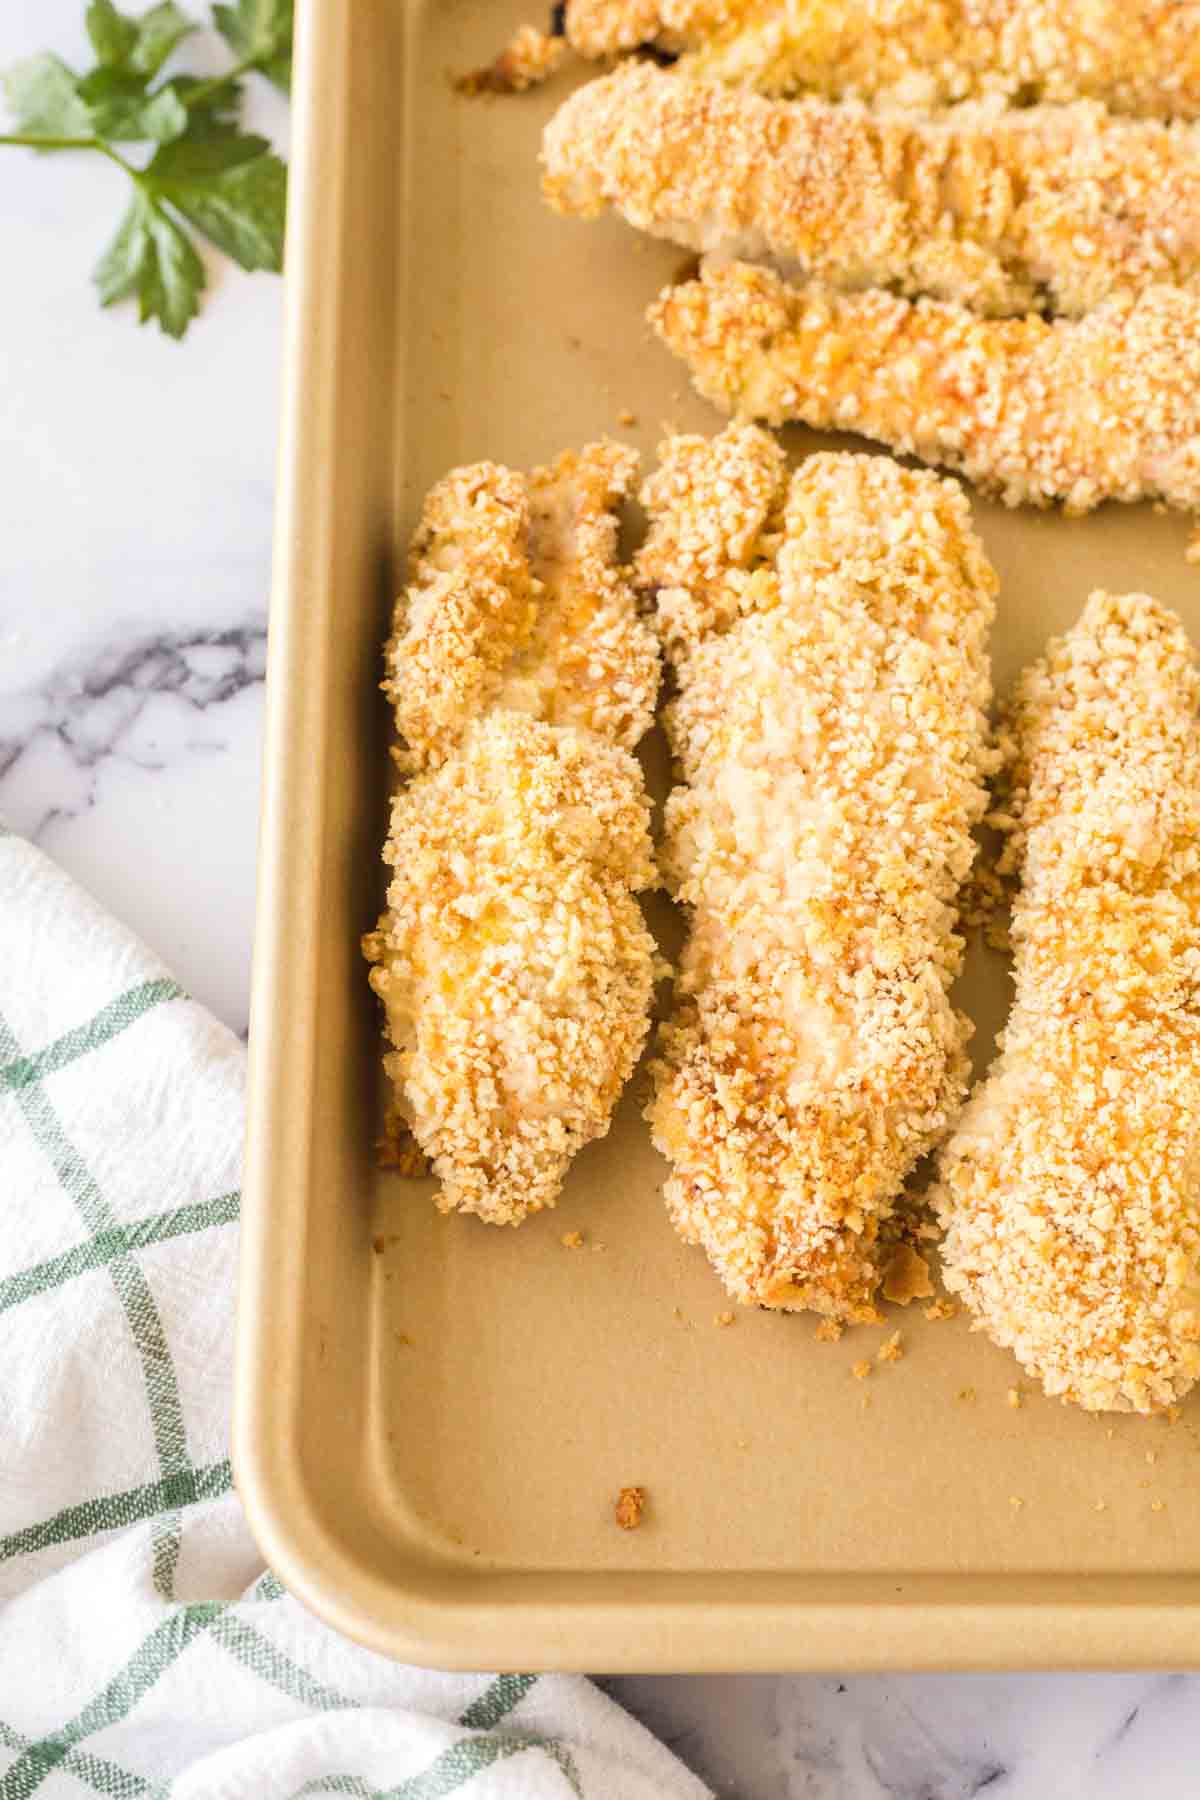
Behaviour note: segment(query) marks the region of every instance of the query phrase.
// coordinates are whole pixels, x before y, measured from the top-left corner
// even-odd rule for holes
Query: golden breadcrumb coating
[[[626,751],[593,736],[500,710],[471,725],[454,756],[409,784],[394,800],[385,860],[393,869],[386,914],[365,945],[373,986],[385,1005],[392,1051],[384,1061],[412,1129],[442,1183],[438,1206],[477,1214],[492,1224],[513,1224],[554,1202],[571,1159],[582,1145],[604,1132],[646,1037],[654,974],[654,946],[633,893],[654,881],[647,802],[638,765]]]
[[[637,456],[614,444],[597,444],[527,475],[489,463],[455,470],[430,493],[410,554],[410,588],[398,604],[385,684],[407,747],[399,760],[413,778],[394,802],[384,859],[393,869],[386,912],[364,946],[393,1047],[384,1062],[396,1096],[387,1132],[392,1154],[410,1165],[405,1127],[442,1182],[438,1205],[513,1224],[554,1202],[570,1160],[583,1143],[603,1134],[645,1039],[658,959],[633,894],[653,883],[648,800],[631,748],[653,718],[659,667],[655,635],[636,615],[633,591],[617,563],[617,506],[636,476]]]
[[[459,91],[469,95],[484,93],[510,94],[524,92],[544,82],[561,66],[567,51],[565,37],[546,34],[530,24],[522,24],[507,45],[490,63],[459,78],[455,84]]]
[[[1145,595],[1091,597],[1079,622],[1019,681],[1002,736],[1006,765],[996,822],[1008,835],[1002,869],[1021,878],[1013,909],[1016,995],[998,1059],[973,1096],[943,1154],[934,1200],[946,1231],[943,1262],[947,1287],[961,1295],[984,1329],[1056,1394],[1090,1409],[1162,1411],[1192,1386],[1200,1369],[1200,673],[1178,618]]]
[[[852,430],[901,452],[956,469],[1009,504],[1063,502],[1069,512],[1083,512],[1108,499],[1158,498],[1187,510],[1200,508],[1200,296],[1167,285],[1148,289],[1134,301],[1112,301],[1079,321],[987,320],[946,302],[904,300],[878,291],[850,295],[790,286],[769,270],[737,263],[703,270],[700,278],[663,293],[649,315],[665,344],[688,363],[698,390],[725,411],[775,424],[798,419],[815,428]]]
[[[670,52],[686,51],[684,71],[778,95],[808,90],[830,97],[852,96],[922,109],[991,93],[1011,100],[1095,98],[1116,111],[1159,117],[1200,115],[1200,4],[1195,0],[567,0],[566,27],[575,49],[596,57],[652,43]]]
[[[1093,102],[1001,113],[971,105],[940,121],[888,119],[816,99],[788,102],[681,78],[647,63],[632,62],[576,91],[550,122],[543,141],[544,195],[560,211],[594,216],[612,203],[634,226],[702,252],[772,262],[782,272],[849,289],[877,286],[953,299],[984,313],[1014,313],[1040,307],[1080,315],[1115,294],[1133,294],[1156,282],[1192,282],[1200,272],[1200,143],[1192,126],[1112,118]]]
[[[961,958],[954,900],[973,859],[972,827],[984,809],[989,681],[985,644],[995,586],[958,485],[872,456],[815,455],[787,482],[781,450],[764,431],[732,426],[718,437],[669,439],[643,492],[651,530],[636,567],[639,584],[652,592],[681,691],[665,718],[684,781],[666,806],[665,876],[691,917],[672,1021],[663,1030],[650,1118],[656,1143],[674,1166],[665,1197],[681,1236],[704,1247],[731,1295],[742,1302],[867,1320],[880,1279],[875,1240],[910,1168],[941,1136],[966,1088],[968,1023],[946,997]]]
[[[400,597],[387,654],[386,692],[395,705],[398,728],[408,747],[408,767],[437,764],[449,754],[468,723],[490,707],[504,707],[591,731],[632,749],[652,721],[659,675],[655,636],[636,614],[633,594],[617,563],[618,508],[637,477],[637,453],[605,440],[527,474],[487,462],[455,469],[429,493],[409,555],[409,589]]]

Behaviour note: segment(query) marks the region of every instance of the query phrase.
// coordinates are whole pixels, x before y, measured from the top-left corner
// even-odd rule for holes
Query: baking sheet
[[[639,1115],[646,1078],[635,1076],[608,1137],[580,1155],[558,1209],[509,1232],[435,1214],[425,1185],[374,1169],[380,1105],[378,1020],[356,944],[382,903],[388,720],[376,686],[396,566],[425,489],[451,464],[484,456],[526,467],[607,431],[651,454],[663,431],[721,427],[641,321],[646,304],[684,259],[609,218],[590,225],[558,218],[539,203],[536,157],[541,128],[578,73],[524,97],[464,100],[449,78],[490,58],[526,12],[508,0],[311,0],[301,7],[289,332],[255,1001],[236,1449],[239,1482],[264,1547],[285,1581],[350,1634],[414,1660],[479,1667],[702,1668],[1132,1665],[1200,1661],[1197,1422],[1087,1416],[1049,1401],[963,1319],[927,1322],[919,1302],[825,1344],[810,1317],[724,1310],[730,1305],[702,1255],[676,1239],[660,1200],[664,1170]],[[1137,507],[1074,520],[977,504],[977,523],[1002,581],[992,660],[998,689],[1076,617],[1091,588],[1145,589],[1179,610],[1200,640],[1200,575],[1183,560],[1187,523]],[[1004,958],[975,947],[957,997],[977,1021],[976,1056],[986,1062],[1010,992]],[[612,1503],[627,1483],[650,1497],[642,1529],[618,1532]],[[858,1382],[850,1370],[899,1326],[905,1355]],[[675,910],[658,896],[649,911],[668,949],[680,939]],[[656,796],[668,782],[657,732],[643,752]],[[852,440],[787,433],[794,455]]]

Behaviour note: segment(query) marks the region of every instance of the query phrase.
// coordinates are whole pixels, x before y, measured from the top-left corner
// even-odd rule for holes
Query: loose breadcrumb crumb
[[[1099,1500],[1094,1503],[1093,1510],[1099,1513],[1101,1513],[1107,1510],[1107,1503],[1103,1500]]]
[[[562,65],[568,47],[564,37],[546,34],[530,24],[520,26],[507,46],[487,65],[457,78],[454,85],[459,92],[469,96],[485,93],[510,94],[523,92],[546,81]]]
[[[1159,1499],[1156,1499],[1151,1502],[1151,1510],[1156,1513],[1162,1513],[1165,1509],[1165,1502]]]
[[[646,1502],[645,1492],[641,1487],[629,1486],[620,1489],[615,1508],[615,1520],[618,1527],[626,1531],[637,1529],[641,1525]]]
[[[562,1246],[571,1249],[578,1249],[583,1247],[585,1241],[583,1233],[578,1230],[574,1230],[563,1234],[561,1240]]]
[[[866,1379],[872,1374],[872,1366],[870,1362],[864,1359],[858,1361],[853,1364],[850,1371],[854,1379],[861,1381]]]
[[[717,1326],[723,1328],[731,1326],[735,1323],[735,1314],[731,1311],[725,1311],[715,1316],[714,1322]]]
[[[1023,1507],[1025,1503],[1022,1497],[1014,1495],[1009,1497],[1009,1505],[1015,1510],[1019,1510]]]
[[[889,1363],[901,1360],[904,1355],[904,1351],[901,1341],[901,1334],[898,1329],[881,1345],[876,1354],[876,1360],[880,1363]]]
[[[383,1255],[385,1250],[385,1238],[381,1235],[375,1235],[372,1239],[372,1249],[376,1255]]]
[[[933,1322],[951,1319],[957,1316],[959,1309],[956,1303],[944,1298],[939,1298],[928,1307],[923,1309],[923,1316],[928,1320]]]
[[[1007,1390],[1006,1399],[1006,1403],[1010,1409],[1021,1409],[1023,1402],[1023,1398],[1019,1389],[1015,1387],[1011,1387]]]
[[[962,107],[946,118],[888,117],[811,97],[795,102],[770,100],[745,90],[686,81],[649,63],[633,62],[575,91],[554,116],[543,137],[543,195],[558,210],[591,218],[611,204],[634,226],[702,253],[768,258],[788,275],[851,290],[873,287],[954,300],[985,314],[1023,313],[1041,308],[1078,316],[1118,292],[1131,294],[1155,282],[1190,283],[1200,274],[1200,236],[1178,226],[1200,210],[1200,149],[1190,125],[1114,118],[1095,102],[998,112],[993,108]]]
[[[1145,1459],[1148,1464],[1154,1464],[1157,1459],[1157,1455],[1155,1451],[1151,1450],[1147,1450],[1145,1454]]]
[[[625,408],[618,413],[618,423],[624,428],[631,428],[637,425],[638,421],[637,416],[631,409]]]
[[[899,1243],[886,1264],[882,1287],[884,1299],[900,1305],[908,1305],[913,1299],[923,1299],[934,1293],[928,1262],[907,1243]]]
[[[960,1401],[969,1402],[975,1402],[977,1395],[975,1387],[969,1385],[959,1389],[956,1396]]]
[[[844,1324],[839,1320],[827,1317],[820,1320],[815,1329],[814,1334],[815,1341],[827,1343],[837,1343],[844,1333]]]

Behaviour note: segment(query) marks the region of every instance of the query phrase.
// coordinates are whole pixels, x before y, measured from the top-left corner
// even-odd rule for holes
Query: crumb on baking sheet
[[[1010,1495],[1009,1500],[1009,1506],[1015,1510],[1019,1510],[1024,1506],[1024,1501],[1022,1497],[1015,1495]]]
[[[814,1331],[814,1339],[819,1342],[834,1343],[838,1342],[843,1334],[844,1327],[841,1321],[831,1318],[822,1318]]]
[[[973,1386],[969,1385],[959,1389],[956,1397],[961,1401],[970,1402],[974,1402],[977,1397],[976,1390]]]
[[[646,1501],[645,1491],[641,1487],[627,1486],[620,1489],[615,1508],[615,1521],[619,1528],[626,1531],[634,1530],[641,1524]]]
[[[1107,1510],[1107,1502],[1103,1500],[1097,1500],[1094,1504],[1093,1510],[1099,1513],[1103,1512]]]
[[[1165,1410],[1165,1416],[1167,1423],[1173,1425],[1178,1422],[1181,1415],[1181,1410],[1179,1406],[1175,1405],[1170,1405]]]
[[[377,1165],[382,1169],[392,1170],[407,1178],[421,1178],[429,1174],[429,1163],[413,1137],[407,1123],[394,1106],[389,1106],[385,1114],[383,1134],[375,1143]]]
[[[714,1323],[719,1327],[725,1328],[732,1326],[735,1322],[735,1314],[731,1311],[727,1310],[715,1316]]]
[[[393,1334],[396,1342],[402,1347],[412,1347],[414,1341],[408,1333],[402,1330],[396,1330]]]
[[[901,1243],[896,1246],[885,1270],[882,1289],[884,1298],[901,1305],[907,1305],[914,1299],[922,1299],[932,1296],[934,1292],[928,1262],[906,1243]]]
[[[940,1298],[923,1310],[924,1317],[930,1321],[948,1320],[956,1317],[959,1309],[956,1302],[947,1298]]]
[[[1023,1398],[1020,1390],[1016,1387],[1011,1387],[1007,1390],[1006,1399],[1006,1403],[1010,1409],[1020,1409],[1023,1403]]]
[[[853,1364],[850,1372],[855,1379],[861,1381],[867,1379],[872,1371],[872,1365],[868,1360],[862,1359]]]
[[[639,421],[635,412],[628,408],[623,408],[618,414],[618,424],[624,428],[631,428],[636,426]]]
[[[372,1239],[372,1249],[376,1255],[383,1255],[385,1248],[385,1239],[383,1235],[377,1234]]]
[[[1147,1450],[1145,1454],[1145,1461],[1149,1464],[1155,1463],[1157,1459],[1157,1453],[1153,1450]]]
[[[577,1229],[562,1234],[561,1241],[563,1247],[570,1249],[578,1249],[584,1247],[585,1239],[583,1233]]]
[[[476,96],[484,93],[510,94],[523,92],[543,82],[557,70],[565,58],[567,47],[565,38],[546,34],[529,23],[519,27],[503,50],[488,64],[455,79],[454,87],[461,95]]]
[[[904,1354],[901,1339],[901,1334],[899,1329],[891,1334],[879,1348],[876,1354],[876,1360],[881,1363],[889,1363],[901,1360]]]
[[[1165,1503],[1160,1499],[1156,1499],[1151,1502],[1151,1510],[1156,1513],[1164,1512],[1165,1508]]]

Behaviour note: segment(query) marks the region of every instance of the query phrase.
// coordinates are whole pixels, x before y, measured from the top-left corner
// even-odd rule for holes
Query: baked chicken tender
[[[1200,1371],[1200,671],[1178,618],[1147,596],[1096,593],[1077,624],[1019,681],[1002,736],[1005,765],[996,823],[1008,834],[1001,870],[1020,878],[1013,908],[1016,995],[998,1058],[968,1105],[942,1154],[935,1200],[946,1234],[942,1255],[946,1285],[962,1297],[982,1327],[1052,1393],[1091,1409],[1157,1411],[1181,1398]]]
[[[671,1020],[662,1031],[649,1116],[656,1144],[673,1165],[665,1200],[682,1238],[702,1245],[731,1295],[740,1301],[858,1321],[875,1317],[878,1235],[913,1164],[941,1138],[966,1090],[968,1022],[947,997],[962,956],[955,901],[973,859],[972,827],[984,812],[990,687],[985,644],[996,584],[957,484],[871,456],[814,455],[788,481],[782,452],[767,432],[735,425],[716,438],[670,438],[642,495],[651,525],[635,574],[651,595],[680,690],[665,719],[684,783],[667,802],[663,873],[691,920]]]
[[[442,1183],[438,1204],[507,1225],[554,1204],[570,1161],[582,1145],[603,1133],[645,1040],[658,958],[634,894],[655,882],[644,779],[630,750],[652,719],[659,675],[658,646],[617,563],[617,508],[637,475],[634,452],[600,443],[528,475],[487,462],[454,471],[430,493],[411,550],[408,588],[398,604],[385,684],[405,746],[398,758],[411,779],[394,800],[384,860],[393,869],[385,914],[363,944],[392,1047],[384,1062],[396,1099],[390,1134],[415,1139]]]
[[[1164,282],[1189,283],[1200,273],[1200,142],[1193,127],[1113,118],[1094,102],[1001,113],[971,105],[940,121],[889,119],[815,99],[789,102],[682,78],[648,63],[632,62],[576,91],[547,126],[543,146],[543,194],[559,211],[593,217],[612,204],[635,227],[721,259],[769,260],[785,276],[812,277],[837,288],[885,287],[950,299],[994,315],[1046,307],[1060,314],[1083,314],[1106,299]]]
[[[585,56],[606,56],[647,44],[683,56],[682,71],[778,95],[803,91],[925,109],[990,94],[1012,101],[1094,98],[1115,111],[1157,117],[1200,117],[1200,4],[1195,0],[566,0],[566,29],[572,45]]]
[[[796,419],[816,428],[853,431],[928,462],[950,466],[1009,504],[1063,502],[1069,512],[1083,512],[1106,500],[1158,499],[1193,512],[1200,508],[1200,295],[1167,286],[1151,287],[1136,299],[1109,302],[1081,320],[983,319],[961,307],[930,300],[910,301],[877,291],[848,295],[791,286],[770,270],[737,263],[703,270],[700,278],[664,292],[651,310],[650,319],[666,345],[689,365],[697,389],[724,411],[776,425]]]

